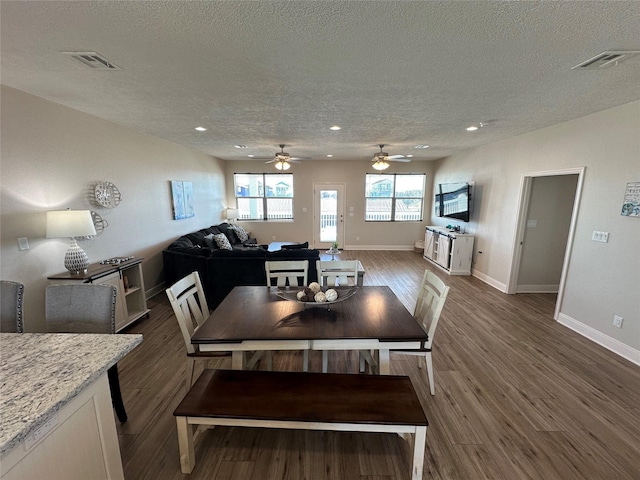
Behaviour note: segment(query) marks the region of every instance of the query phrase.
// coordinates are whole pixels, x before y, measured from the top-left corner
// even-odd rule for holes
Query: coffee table
[[[303,242],[271,242],[268,246],[268,251],[272,252],[281,250],[283,245],[296,245]]]
[[[372,350],[377,351],[379,374],[390,374],[389,350],[398,349],[406,350],[419,349],[429,337],[388,286],[369,286],[359,287],[358,292],[348,300],[332,304],[330,312],[326,307],[308,306],[298,302],[283,300],[276,295],[277,287],[245,286],[236,286],[192,337],[192,343],[198,344],[201,351],[232,351],[232,369],[244,369],[244,352],[278,350]]]

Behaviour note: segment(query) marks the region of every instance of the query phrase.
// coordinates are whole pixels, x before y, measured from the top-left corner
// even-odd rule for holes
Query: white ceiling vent
[[[617,65],[620,61],[626,60],[640,53],[640,51],[605,51],[596,56],[571,68],[574,69],[599,69]]]
[[[73,58],[94,69],[99,70],[121,70],[121,67],[116,65],[100,54],[96,52],[62,52],[62,54],[71,56]]]

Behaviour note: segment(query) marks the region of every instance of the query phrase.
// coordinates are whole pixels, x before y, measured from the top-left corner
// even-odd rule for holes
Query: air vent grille
[[[599,69],[614,66],[624,60],[626,60],[640,53],[640,51],[605,51],[590,59],[571,68],[574,69]]]
[[[96,52],[61,52],[65,55],[68,55],[93,69],[100,70],[121,70],[121,68],[100,54]]]

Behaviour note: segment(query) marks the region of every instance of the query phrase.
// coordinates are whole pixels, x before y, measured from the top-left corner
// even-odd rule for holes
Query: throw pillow
[[[212,233],[204,236],[204,243],[205,247],[212,248],[218,248],[216,243],[214,239],[214,234]]]
[[[227,237],[223,234],[214,234],[213,238],[220,249],[232,250],[232,247]]]
[[[237,244],[241,243],[240,242],[234,230],[230,227],[224,232],[231,245]]]
[[[237,225],[231,225],[231,227],[237,236],[241,243],[243,243],[249,239],[249,235],[247,231],[241,226]]]

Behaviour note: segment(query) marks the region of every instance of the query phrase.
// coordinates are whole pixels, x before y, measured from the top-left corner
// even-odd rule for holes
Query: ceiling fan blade
[[[396,162],[409,163],[411,160],[407,158],[397,158],[389,157],[388,160],[391,161]]]
[[[407,158],[403,155],[390,155],[392,156],[387,156],[386,159],[390,160],[397,159]]]
[[[273,163],[276,162],[276,159],[273,159],[266,161],[265,164]]]
[[[312,158],[310,157],[290,157],[289,160],[290,161],[306,160],[310,160]]]

